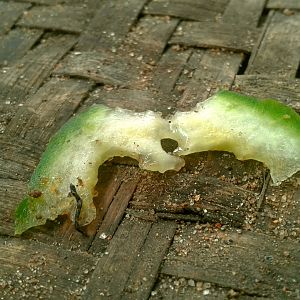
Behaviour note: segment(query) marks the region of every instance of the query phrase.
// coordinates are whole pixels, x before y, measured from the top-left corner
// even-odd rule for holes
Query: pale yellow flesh
[[[161,140],[165,138],[177,139],[177,135],[169,130],[169,126],[167,120],[162,119],[159,113],[150,112],[138,113],[122,109],[111,109],[101,106],[93,106],[92,113],[82,116],[83,122],[79,125],[74,118],[74,125],[62,129],[50,143],[35,173],[31,181],[31,190],[38,190],[42,191],[41,199],[33,199],[27,196],[23,201],[27,201],[26,210],[30,203],[37,204],[29,209],[34,212],[30,222],[19,226],[23,229],[45,223],[47,219],[53,220],[59,215],[68,214],[74,222],[76,206],[75,198],[70,192],[70,183],[75,186],[78,194],[82,199],[82,208],[80,213],[79,224],[83,226],[91,222],[96,217],[96,211],[93,201],[95,193],[94,189],[98,180],[98,168],[106,161],[116,156],[133,158],[137,160],[141,168],[153,171],[165,172],[167,170],[180,170],[184,164],[184,159],[168,154],[162,149]],[[59,138],[65,135],[68,137],[63,139]],[[24,214],[20,210],[19,215]]]
[[[181,136],[176,154],[182,156],[197,152],[212,150],[216,150],[232,152],[239,160],[244,160],[253,159],[264,163],[270,170],[271,176],[275,185],[277,185],[300,170],[300,136],[289,134],[286,128],[282,127],[283,120],[276,120],[265,118],[253,111],[234,106],[232,104],[214,97],[198,104],[194,110],[189,112],[177,112],[171,119],[171,130]]]
[[[136,159],[142,169],[153,171],[158,171],[162,173],[168,170],[180,170],[184,164],[184,159],[168,154],[162,149],[161,140],[167,138],[177,139],[177,135],[169,131],[168,122],[161,118],[160,114],[148,111],[144,113],[134,113],[126,110],[118,109],[111,112],[99,126],[93,134],[85,136],[83,141],[80,136],[80,145],[84,145],[80,151],[76,141],[72,141],[69,152],[72,158],[73,163],[69,165],[69,169],[64,171],[64,174],[73,174],[64,178],[66,190],[69,182],[78,182],[77,178],[81,178],[81,183],[77,188],[79,194],[83,200],[83,205],[80,216],[80,225],[84,225],[89,223],[95,218],[95,210],[93,202],[93,194],[94,188],[98,180],[98,167],[103,164],[107,160],[116,156],[123,157],[127,156]],[[73,212],[75,208],[73,200]]]

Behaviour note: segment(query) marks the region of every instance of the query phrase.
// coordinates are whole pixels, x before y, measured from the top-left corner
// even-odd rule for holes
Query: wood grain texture
[[[12,65],[3,70],[0,75],[0,101],[2,105],[0,107],[0,113],[2,117],[7,119],[6,125],[14,115],[18,107],[22,106],[25,101],[25,97],[29,94],[33,94],[44,82],[51,72],[53,68],[66,52],[73,46],[76,41],[76,37],[69,35],[59,35],[55,37],[51,35],[35,48],[27,53],[24,57],[17,61]]]
[[[229,23],[234,24],[237,26],[245,26],[249,28],[249,29],[254,28],[258,25],[258,22],[262,14],[266,1],[264,0],[238,1],[240,0],[230,0],[229,4],[227,5],[223,15],[222,16],[222,21],[225,23]]]
[[[160,17],[155,17],[145,16],[140,19],[137,25],[128,35],[128,37],[119,52],[123,55],[129,55],[139,61],[153,65],[159,60],[167,44],[170,37],[174,31],[179,22],[177,19],[172,19]]]
[[[104,255],[99,259],[96,267],[91,277],[90,282],[84,295],[83,299],[94,299],[98,297],[107,297],[109,296],[114,299],[122,299],[122,294],[137,258],[141,250],[151,228],[151,222],[140,221],[136,222],[128,220],[124,220],[122,224],[119,227],[114,237],[111,241]]]
[[[26,192],[27,182],[38,162],[42,151],[43,146],[35,145],[31,142],[25,141],[5,135],[0,135],[0,142],[1,155],[0,160],[0,182],[1,180],[0,189],[0,204],[1,202],[0,211],[0,234],[13,235],[14,231],[14,213],[17,205],[23,197]]]
[[[205,52],[201,51],[194,51],[189,60],[187,69],[182,75],[178,83],[178,88],[182,91],[182,95],[177,104],[177,108],[181,110],[188,110],[194,107],[197,103],[206,99],[215,93],[219,90],[226,90],[230,88],[237,72],[243,59],[243,54],[239,53],[233,53],[222,51],[207,51]]]
[[[1,218],[0,221],[0,235],[14,235],[14,226],[15,212],[17,205],[20,201],[26,192],[27,185],[27,181],[16,180],[9,178],[0,178],[0,202],[1,200],[0,213]],[[10,162],[4,162],[9,163]]]
[[[50,138],[72,115],[81,102],[86,96],[92,85],[92,83],[86,81],[71,79],[64,79],[54,78],[41,87],[37,92],[37,93],[28,98],[24,105],[19,108],[5,130],[5,134],[23,139],[26,139],[34,141],[43,145],[48,142]]]
[[[213,21],[217,16],[223,12],[229,0],[200,0],[196,1],[190,0],[178,0],[174,1],[166,0],[153,0],[146,6],[144,12],[148,14],[159,15],[164,15],[176,17],[183,19],[201,21]]]
[[[22,58],[41,37],[44,31],[33,29],[26,29],[16,28],[16,29],[9,31],[9,33],[1,38],[0,43],[0,66],[6,66],[12,63],[17,60]]]
[[[88,51],[104,49],[115,51],[117,47],[119,47],[136,20],[146,1],[147,0],[130,0],[126,1],[120,0],[115,1],[105,0],[100,2],[100,4],[93,18],[83,34],[82,34],[76,49],[79,51]]]
[[[92,277],[86,293],[83,298],[86,299],[109,296],[114,299],[147,299],[155,283],[156,277],[161,263],[170,245],[177,226],[174,222],[162,221],[155,223],[147,222],[139,220],[127,220],[125,219],[119,227],[117,232],[111,241],[103,257],[100,258]],[[118,247],[122,243],[122,248]]]
[[[1,1],[0,4],[0,35],[4,34],[9,31],[21,15],[25,12],[31,7],[31,4],[27,3],[28,4],[24,3],[9,2],[5,2]]]
[[[19,2],[24,2],[37,4],[41,5],[50,6],[61,4],[71,5],[74,4],[83,4],[86,6],[90,7],[94,5],[94,2],[97,2],[97,0],[83,0],[85,1],[79,0],[19,0]]]
[[[123,169],[124,173],[122,177],[122,181],[119,183],[118,188],[113,195],[108,206],[104,209],[103,205],[103,201],[100,200],[98,206],[102,208],[101,210],[102,220],[98,218],[99,223],[95,237],[93,243],[89,249],[90,252],[96,253],[105,249],[108,243],[108,239],[112,237],[117,229],[121,221],[124,216],[128,204],[132,197],[140,178],[137,169],[128,167]]]
[[[155,288],[152,292],[150,299],[152,300],[167,299],[227,299],[236,298],[240,300],[273,300],[268,297],[260,297],[256,295],[255,296],[229,288],[224,287],[209,282],[197,281],[187,278],[164,275],[161,275],[155,286]]]
[[[151,87],[159,92],[169,96],[169,100],[170,102],[171,94],[179,78],[185,67],[190,56],[193,51],[187,50],[179,50],[175,47],[169,47],[164,53],[158,62],[156,67],[153,72],[151,83]]]
[[[150,295],[156,281],[161,263],[165,257],[173,239],[177,225],[175,222],[165,221],[161,221],[153,224],[148,234],[140,254],[138,256],[129,278],[121,299],[147,299]]]
[[[148,90],[126,89],[115,89],[99,87],[101,88],[95,88],[80,110],[84,110],[89,106],[93,104],[103,104],[109,107],[115,108],[118,107],[135,111],[142,112],[149,110],[158,111],[166,113],[171,112],[168,108],[170,105],[170,98],[165,98],[166,94],[162,94],[158,91]]]
[[[1,135],[0,138],[1,151],[0,178],[8,178],[16,180],[24,181],[28,180],[38,161],[44,147],[45,146],[36,144],[30,141],[26,141],[21,139],[15,138],[9,135]]]
[[[56,246],[47,245],[32,241],[28,241],[20,239],[13,239],[0,237],[0,258],[2,265],[0,270],[1,286],[1,294],[5,299],[10,299],[13,294],[13,299],[20,299],[25,296],[34,299],[40,298],[53,299],[57,298],[64,299],[76,299],[82,294],[88,280],[88,275],[93,269],[96,259],[84,253],[76,253],[69,251],[63,250]]]
[[[40,6],[35,6],[25,14],[23,16],[18,23],[19,26],[23,26],[37,28],[53,30],[62,31],[73,33],[80,33],[87,25],[90,19],[93,15],[92,11],[85,6],[81,5],[76,6],[72,5],[58,5],[56,6],[46,6],[48,7]]]
[[[295,0],[269,0],[266,7],[270,9],[300,9],[300,5],[299,1]]]
[[[250,30],[247,26],[240,24],[234,24],[219,22],[195,22],[183,21],[177,29],[174,35],[170,40],[170,44],[178,44],[191,47],[212,48],[224,48],[230,50],[246,52],[251,52],[258,34],[258,30],[254,28]]]
[[[106,51],[94,51],[90,52],[74,52],[67,56],[57,68],[54,73],[61,75],[66,75],[74,77],[79,77],[92,80],[96,82],[115,86],[130,87],[140,86],[142,77],[140,74],[141,69],[145,68],[145,66],[133,59],[129,60],[128,59]]]
[[[196,215],[199,221],[226,224],[230,224],[234,226],[240,227],[244,222],[247,210],[251,208],[251,203],[255,203],[255,196],[250,192],[237,187],[235,185],[227,183],[211,177],[203,177],[198,174],[179,174],[172,176],[166,176],[153,174],[149,174],[149,176],[142,179],[130,204],[131,208],[151,211],[153,210],[158,213],[170,213],[175,214],[174,219],[176,219],[176,214],[185,214]],[[155,193],[150,191],[155,189]]]
[[[298,14],[290,16],[287,16],[279,12],[269,15],[268,26],[266,26],[262,39],[259,43],[256,50],[251,57],[245,74],[255,74],[277,76],[295,77],[298,69],[299,63],[300,41],[300,37],[298,33],[300,24],[300,15]]]
[[[183,228],[172,246],[169,254],[162,269],[162,273],[174,276],[182,276],[199,281],[208,281],[226,287],[252,294],[263,297],[276,298],[294,297],[297,293],[297,289],[299,277],[298,267],[300,258],[298,243],[290,241],[280,241],[266,235],[262,234],[247,232],[240,234],[232,230],[225,232],[211,228],[206,231],[194,225],[183,227]]]
[[[259,216],[256,223],[256,227],[268,234],[274,236],[279,239],[287,239],[299,241],[300,235],[299,221],[300,201],[300,186],[298,183],[300,179],[300,173],[295,174],[289,181],[285,182],[279,187],[270,186],[267,190],[264,205],[264,210],[268,217],[266,218]],[[269,212],[273,212],[270,215]]]

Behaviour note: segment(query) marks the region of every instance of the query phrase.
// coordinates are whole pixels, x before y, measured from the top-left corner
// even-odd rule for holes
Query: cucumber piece
[[[29,183],[28,193],[19,205],[16,211],[15,233],[20,234],[31,227],[44,224],[47,219],[54,220],[59,215],[68,214],[73,221],[76,208],[76,202],[70,191],[70,184],[73,184],[82,200],[82,208],[80,213],[79,224],[81,226],[88,224],[95,218],[96,210],[93,203],[94,189],[98,180],[98,168],[107,160],[115,156],[128,156],[137,160],[140,167],[147,170],[163,172],[167,170],[179,170],[184,164],[184,159],[166,153],[161,146],[161,139],[169,138],[178,139],[177,135],[170,132],[168,121],[161,118],[160,114],[149,111],[142,113],[137,113],[122,109],[112,109],[96,104],[86,111],[71,119],[64,125],[50,141]]]
[[[215,150],[232,152],[240,160],[254,159],[263,163],[269,168],[274,185],[277,185],[300,170],[300,116],[290,108],[274,100],[269,99],[261,100],[227,91],[222,91],[203,102],[198,103],[193,110],[186,112],[177,112],[168,120],[162,118],[160,114],[149,111],[142,113],[137,113],[123,109],[113,109],[100,105],[95,105],[67,122],[50,141],[29,183],[28,193],[17,208],[16,213],[15,233],[20,234],[32,227],[45,224],[47,219],[54,220],[60,215],[66,214],[75,222],[76,201],[74,193],[70,193],[70,185],[74,185],[82,203],[79,221],[80,226],[88,224],[95,218],[96,210],[93,203],[94,189],[98,180],[98,168],[107,160],[115,156],[128,156],[137,160],[141,168],[152,171],[164,172],[168,170],[179,170],[185,165],[182,156],[201,151]],[[178,142],[178,148],[172,153],[166,153],[162,148],[161,139],[172,139]]]
[[[178,134],[182,137],[178,142],[179,146],[175,153],[178,155],[186,155],[197,152],[212,150],[226,151],[231,152],[240,160],[244,160],[253,159],[262,162],[270,169],[270,173],[274,184],[277,185],[300,170],[300,116],[290,108],[282,104],[275,100],[270,99],[260,100],[253,97],[244,96],[233,92],[226,91],[222,91],[203,102],[198,103],[196,107],[191,111],[187,112],[177,112],[170,120],[170,125],[171,129],[174,134]]]

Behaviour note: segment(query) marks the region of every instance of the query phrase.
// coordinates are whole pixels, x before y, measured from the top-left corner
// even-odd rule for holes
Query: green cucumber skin
[[[271,122],[274,122],[274,125],[279,126],[287,131],[296,138],[299,138],[300,132],[300,118],[299,114],[289,107],[280,103],[276,100],[272,99],[258,99],[254,97],[249,96],[241,95],[237,93],[229,91],[221,91],[214,96],[220,99],[224,104],[229,103],[234,106],[239,106],[239,109],[245,109],[251,111],[256,114],[262,118],[267,119]],[[289,118],[284,117],[289,115]]]
[[[28,194],[23,199],[16,209],[15,216],[16,223],[15,226],[15,233],[20,234],[31,227],[41,225],[45,223],[45,219],[39,217],[39,212],[47,209],[48,204],[44,196],[44,191],[47,187],[48,178],[52,176],[51,172],[53,172],[53,167],[58,157],[65,153],[65,149],[66,145],[70,139],[74,138],[74,133],[80,133],[94,130],[93,129],[93,125],[88,122],[89,119],[98,118],[105,118],[105,116],[109,110],[106,106],[92,106],[91,108],[75,117],[70,119],[50,140],[46,150],[43,154],[40,161],[33,174],[28,185],[28,191],[37,191],[42,193],[39,197],[33,197]],[[52,219],[57,218],[55,213]],[[49,214],[49,220],[51,217]]]
[[[40,178],[50,176],[49,171],[51,171],[51,167],[55,162],[57,158],[64,150],[66,145],[70,139],[74,138],[74,132],[78,132],[79,134],[83,134],[95,130],[94,125],[87,120],[98,118],[105,118],[105,117],[109,110],[106,106],[92,106],[91,108],[83,112],[75,117],[70,119],[51,139],[48,144],[47,149],[44,153],[35,171],[32,176],[29,184],[29,188],[43,188],[41,185]]]

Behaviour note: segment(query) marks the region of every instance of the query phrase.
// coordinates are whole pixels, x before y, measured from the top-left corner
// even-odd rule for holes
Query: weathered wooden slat
[[[74,52],[67,56],[53,73],[58,74],[79,77],[90,79],[100,83],[111,85],[126,87],[133,87],[141,85],[142,76],[140,74],[140,70],[147,67],[136,60],[128,60],[128,59],[107,51],[102,51],[85,52]]]
[[[182,95],[189,84],[194,73],[201,61],[202,57],[204,54],[206,50],[204,49],[187,49],[192,51],[185,65],[183,70],[180,75],[173,90],[173,93],[178,100],[179,98],[179,102]],[[177,45],[173,46],[174,47],[180,49],[182,48]]]
[[[7,2],[0,1],[0,34],[3,34],[9,31],[11,28],[22,14],[24,12],[31,6],[30,4],[11,2],[13,1]]]
[[[51,6],[61,4],[73,5],[76,4],[83,4],[86,6],[91,7],[93,4],[99,0],[83,0],[85,1],[79,0],[19,0],[19,2],[26,2],[42,5],[47,5]]]
[[[156,283],[155,288],[151,293],[150,300],[170,299],[198,299],[219,300],[223,299],[256,300],[273,300],[269,297],[262,297],[255,295],[248,295],[243,291],[238,291],[233,289],[220,286],[209,282],[197,281],[191,279],[166,275],[162,273]]]
[[[151,83],[151,87],[155,89],[161,93],[169,96],[169,106],[172,100],[170,95],[174,88],[176,83],[186,64],[191,54],[191,50],[178,50],[174,47],[170,47],[162,56],[153,72]]]
[[[34,169],[38,162],[42,150],[42,146],[34,145],[31,143],[20,139],[2,134],[0,140],[1,155],[0,160],[0,182],[1,180],[0,189],[0,234],[13,235],[14,233],[14,214],[17,204],[19,203],[26,192],[27,186],[27,181],[30,177]]]
[[[300,9],[300,2],[297,0],[269,0],[267,3],[266,7],[270,9],[286,9],[284,8],[291,9]]]
[[[299,219],[300,205],[300,171],[290,178],[281,183],[280,186],[269,185],[265,193],[265,197],[260,210],[262,211],[257,216],[256,222],[250,227],[256,228],[265,233],[276,237],[282,240],[285,239],[291,239],[299,241],[300,237]]]
[[[43,31],[34,29],[29,30],[27,29],[16,28],[16,29],[10,31],[7,35],[3,36],[0,40],[0,66],[5,66],[23,57],[40,38],[42,35]]]
[[[198,225],[184,227],[177,235],[162,269],[162,273],[178,277],[184,277],[193,279],[199,281],[207,281],[221,286],[230,288],[253,295],[268,297],[275,299],[291,298],[296,297],[298,289],[300,256],[299,245],[297,242],[276,239],[267,235],[250,232],[236,233],[234,230],[226,231],[215,230],[210,228],[206,231]]]
[[[36,94],[32,95],[19,109],[6,128],[5,133],[8,135],[27,139],[43,145],[47,143],[52,135],[70,118],[75,110],[86,96],[92,85],[90,82],[81,80],[69,79],[62,79],[54,78],[41,87]]]
[[[5,299],[22,299],[26,298],[33,299],[43,298],[50,299],[78,299],[83,292],[89,275],[93,270],[94,265],[96,261],[92,256],[82,253],[76,253],[69,251],[63,250],[59,247],[42,244],[34,241],[27,241],[19,239],[12,239],[0,237],[0,255],[1,267],[0,271],[1,285],[1,296]]]
[[[98,180],[97,184],[95,188],[97,195],[93,200],[97,210],[96,217],[91,223],[84,228],[84,230],[88,236],[92,238],[86,250],[93,252],[95,244],[98,242],[95,238],[100,226],[103,224],[105,216],[110,214],[108,212],[115,197],[119,192],[120,187],[124,181],[128,180],[130,172],[126,166],[113,165],[109,162],[99,167],[98,174]],[[114,231],[109,234],[113,235]],[[100,249],[96,249],[97,252]],[[105,246],[108,244],[106,242]]]
[[[222,21],[226,23],[234,24],[237,26],[241,25],[242,26],[248,26],[249,29],[256,27],[263,11],[266,1],[267,0],[254,0],[248,1],[230,0],[229,4],[228,4],[222,17]]]
[[[192,109],[198,102],[206,99],[220,89],[229,89],[233,81],[243,59],[243,54],[239,53],[234,53],[219,51],[205,51],[207,52],[199,51],[193,53],[188,64],[189,66],[186,72],[183,72],[182,77],[187,77],[179,80],[179,84],[180,88],[183,92],[181,99],[177,102],[177,108],[181,110]]]
[[[195,214],[203,222],[208,222],[225,224],[229,224],[240,227],[244,222],[247,211],[251,208],[251,204],[255,203],[256,199],[253,193],[240,188],[234,185],[215,178],[202,176],[198,174],[192,174],[182,173],[171,176],[154,174],[150,174],[141,180],[132,201],[130,203],[130,207],[136,209],[143,209],[160,213],[187,214]]]
[[[1,180],[0,189],[0,234],[13,235],[14,233],[14,214],[17,204],[19,203],[26,192],[27,186],[27,182],[38,162],[42,150],[42,146],[36,145],[26,141],[2,134],[0,140],[0,147],[1,151],[0,164],[0,182]]]
[[[185,157],[185,169],[186,171],[206,177],[216,177],[221,180],[238,186],[242,188],[256,193],[260,193],[263,183],[263,178],[266,171],[262,163],[252,160],[241,161],[236,159],[232,153],[215,151],[210,151],[208,152],[196,153]]]
[[[127,1],[119,0],[115,1],[103,0],[100,5],[89,25],[86,30],[81,36],[77,48],[80,51],[87,51],[105,49],[115,51],[117,47],[121,44],[132,26],[135,22],[146,1],[147,0],[131,0]]]
[[[132,110],[134,111],[143,112],[147,110],[159,111],[164,112],[168,112],[169,103],[170,99],[165,99],[159,92],[148,90],[122,89],[108,89],[102,88],[97,88],[92,92],[90,97],[86,100],[80,110],[83,110],[93,104],[103,104],[109,107],[115,108],[119,107]]]
[[[223,12],[229,0],[223,0],[219,1],[213,0],[202,0],[198,1],[188,0],[178,0],[174,1],[168,0],[154,0],[149,3],[145,8],[144,13],[148,14],[161,15],[165,15],[177,17],[184,19],[190,20],[203,21],[213,21],[217,16]]]
[[[250,30],[248,26],[219,22],[197,22],[183,21],[177,29],[170,41],[170,44],[178,44],[186,46],[210,48],[225,48],[230,50],[247,52],[251,52],[258,33],[258,30],[254,28]]]
[[[270,98],[277,99],[281,101],[285,104],[300,112],[300,80],[291,78],[281,78],[275,75],[273,76],[263,75],[265,76],[255,75],[236,75],[234,83],[233,90],[250,95],[261,98]]]
[[[26,182],[20,180],[16,180],[8,178],[0,178],[0,204],[1,202],[0,211],[0,235],[14,235],[14,221],[15,217],[14,216],[17,203],[19,203],[23,196],[26,192],[27,184]]]
[[[145,112],[146,110],[159,111],[165,116],[169,115],[170,113],[174,112],[176,105],[176,99],[173,94],[161,93],[161,91],[155,90],[143,90],[121,89],[115,89],[108,91],[104,89],[101,88],[94,90],[91,96],[84,104],[80,109],[81,110],[85,109],[94,103],[101,104],[114,108],[119,107],[132,110],[132,111]],[[172,80],[170,77],[170,81]]]
[[[129,33],[125,42],[120,51],[124,55],[134,58],[143,62],[151,64],[155,64],[160,58],[167,44],[170,37],[178,24],[179,20],[160,17],[145,16],[140,19],[136,27]]]
[[[40,6],[35,6],[30,10],[19,20],[18,25],[22,26],[45,29],[62,31],[74,33],[79,33],[83,31],[88,24],[93,12],[84,5],[77,6],[71,5],[59,5],[57,6],[46,6],[48,7]]]
[[[102,258],[99,259],[96,267],[91,277],[85,293],[82,299],[96,299],[100,297],[105,297],[109,296],[113,299],[122,299],[122,294],[137,258],[142,248],[152,224],[150,222],[140,221],[133,221],[125,219],[119,227]]]
[[[125,171],[125,175],[123,177],[118,189],[113,196],[113,199],[111,199],[110,205],[104,212],[102,209],[102,216],[103,220],[97,220],[100,221],[100,226],[97,231],[97,233],[89,250],[91,252],[98,252],[106,247],[108,242],[107,238],[111,238],[114,234],[124,215],[129,202],[132,197],[137,185],[140,178],[138,171],[134,168],[127,167],[124,171]],[[102,204],[98,204],[102,207]]]
[[[127,285],[121,299],[148,299],[149,296],[158,276],[160,266],[165,256],[173,238],[177,225],[175,222],[167,221],[160,221],[160,222],[153,224],[148,234],[140,254],[137,258],[131,274],[127,282]]]
[[[296,14],[291,16],[286,16],[279,12],[275,12],[277,13],[269,15],[270,20],[262,39],[256,50],[250,58],[249,64],[246,70],[246,74],[253,74],[295,77],[296,75],[299,63],[300,41],[299,29],[300,23],[300,15]]]
[[[56,64],[67,51],[73,46],[77,39],[76,37],[69,35],[57,35],[54,37],[50,35],[45,41],[29,52],[21,59],[17,61],[12,65],[7,68],[3,69],[0,75],[0,114],[2,114],[5,119],[5,114],[14,115],[17,107],[24,104],[26,95],[34,93],[43,83],[49,75]]]
[[[28,180],[40,157],[44,145],[40,145],[32,143],[32,142],[13,137],[9,135],[2,134],[0,137],[1,152],[0,163],[0,178],[8,178],[16,180],[24,181]]]

